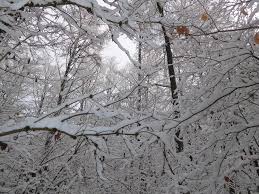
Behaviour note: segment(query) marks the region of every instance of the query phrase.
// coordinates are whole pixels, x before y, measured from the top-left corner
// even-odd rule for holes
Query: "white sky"
[[[115,64],[118,64],[119,67],[122,67],[126,65],[130,62],[127,56],[114,42],[110,41],[104,46],[103,52],[102,50],[102,55],[104,59],[109,59],[114,57],[115,59]],[[134,55],[136,50],[136,46],[133,41],[128,38],[124,35],[119,37],[119,41],[123,47],[129,51],[132,58],[135,58],[133,57]],[[97,2],[101,5],[106,7],[111,8],[108,4],[104,3],[103,0],[97,0]]]
[[[127,56],[114,42],[110,41],[105,45],[103,50],[102,53],[102,57],[103,55],[104,59],[108,59],[114,57],[115,59],[115,63],[118,64],[119,67],[122,67],[126,65],[130,62]],[[125,36],[122,36],[118,38],[122,46],[129,51],[133,59],[136,49],[136,44],[131,40]]]

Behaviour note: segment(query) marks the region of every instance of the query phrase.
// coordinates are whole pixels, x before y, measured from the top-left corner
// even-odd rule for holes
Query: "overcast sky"
[[[117,64],[121,67],[122,67],[128,63],[129,63],[129,60],[126,54],[122,51],[121,50],[114,42],[110,41],[105,45],[103,51],[102,50],[102,55],[103,57],[108,59],[114,57],[116,61]],[[120,42],[123,47],[129,51],[132,57],[134,56],[136,50],[136,46],[133,41],[129,39],[125,36],[121,36],[119,39]]]
[[[116,61],[115,62],[121,67],[122,67],[128,63],[130,62],[127,56],[114,42],[110,41],[105,45],[105,46],[102,52],[102,55],[105,61],[105,57],[107,59],[114,57]],[[132,57],[134,56],[136,50],[136,46],[133,41],[132,41],[125,36],[121,36],[119,39],[120,42],[123,47],[129,51]],[[97,0],[98,3],[103,6],[110,8],[112,8],[101,0]]]

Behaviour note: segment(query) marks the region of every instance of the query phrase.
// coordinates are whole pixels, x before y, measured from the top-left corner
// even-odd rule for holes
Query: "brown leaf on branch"
[[[205,22],[209,20],[209,17],[207,13],[203,13],[201,16],[201,20]]]
[[[256,44],[259,44],[259,32],[257,32],[254,37],[254,40]]]
[[[177,26],[176,28],[176,32],[177,32],[179,36],[183,35],[187,36],[190,35],[190,31],[189,31],[188,27],[184,26]]]

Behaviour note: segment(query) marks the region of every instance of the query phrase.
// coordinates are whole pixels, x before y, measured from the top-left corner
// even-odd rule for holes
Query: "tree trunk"
[[[177,86],[176,81],[175,72],[173,64],[173,56],[170,44],[170,40],[166,32],[166,28],[162,25],[162,31],[164,36],[165,44],[165,48],[166,52],[168,69],[170,82],[171,93],[174,105],[177,105],[178,94],[177,93]],[[183,142],[180,137],[180,130],[179,130],[175,133],[176,137],[175,139],[176,145],[176,151],[178,152],[182,152],[183,150]],[[158,11],[163,18],[164,15],[163,8],[159,2],[157,2]],[[179,117],[179,111],[176,111],[175,113],[175,117]]]
[[[57,102],[57,106],[58,106],[62,103],[63,99],[63,94],[68,80],[68,76],[71,70],[72,62],[72,61],[71,59],[68,63],[64,76],[61,82],[59,94]],[[53,139],[54,134],[53,132],[49,132],[47,135],[46,142],[45,141],[45,146],[48,147],[50,145],[51,141],[52,137]],[[58,116],[61,112],[62,111],[59,111],[55,113],[54,116]]]
[[[170,40],[166,32],[166,30],[164,26],[162,24],[162,31],[164,36],[165,44],[166,55],[167,57],[168,70],[170,82],[171,93],[173,101],[174,105],[175,104],[178,97],[176,89],[177,89],[176,79],[175,77],[175,73],[173,65],[173,55],[172,53],[170,44]],[[157,6],[160,14],[163,18],[164,14],[163,9],[161,5],[157,1]]]
[[[141,70],[142,66],[141,68],[142,58],[142,44],[143,43],[139,42],[138,47],[138,61],[139,65],[138,70],[138,79],[139,83],[141,81],[143,76],[142,75]],[[138,86],[138,94],[137,109],[139,111],[141,111],[142,107],[142,90],[141,86]]]

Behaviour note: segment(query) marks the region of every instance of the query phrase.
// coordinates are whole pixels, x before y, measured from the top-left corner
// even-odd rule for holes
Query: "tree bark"
[[[138,79],[139,83],[141,81],[143,76],[142,76],[141,72],[142,66],[141,68],[142,58],[142,44],[143,43],[139,42],[138,47],[138,61],[139,65],[138,70]],[[137,110],[140,111],[141,111],[142,107],[142,90],[140,84],[138,87],[138,99]]]
[[[170,39],[167,34],[166,32],[166,28],[162,25],[162,31],[164,36],[165,44],[165,50],[166,52],[168,69],[170,82],[171,93],[174,105],[177,105],[178,94],[177,93],[177,86],[176,81],[175,72],[173,64],[173,56],[170,44]],[[179,130],[175,133],[176,139],[175,137],[176,147],[176,152],[182,152],[184,147],[183,142],[180,137],[180,130]],[[158,11],[163,18],[164,14],[163,8],[159,2],[157,2]],[[179,111],[175,111],[175,117],[179,117]]]
[[[178,97],[176,89],[177,89],[176,79],[175,75],[175,71],[173,65],[173,55],[171,49],[170,43],[170,39],[167,34],[166,31],[165,27],[162,24],[162,31],[164,36],[165,44],[166,55],[167,57],[168,70],[170,82],[171,93],[173,101],[174,105],[175,104]],[[159,2],[157,2],[158,11],[163,18],[164,14],[163,9]]]

